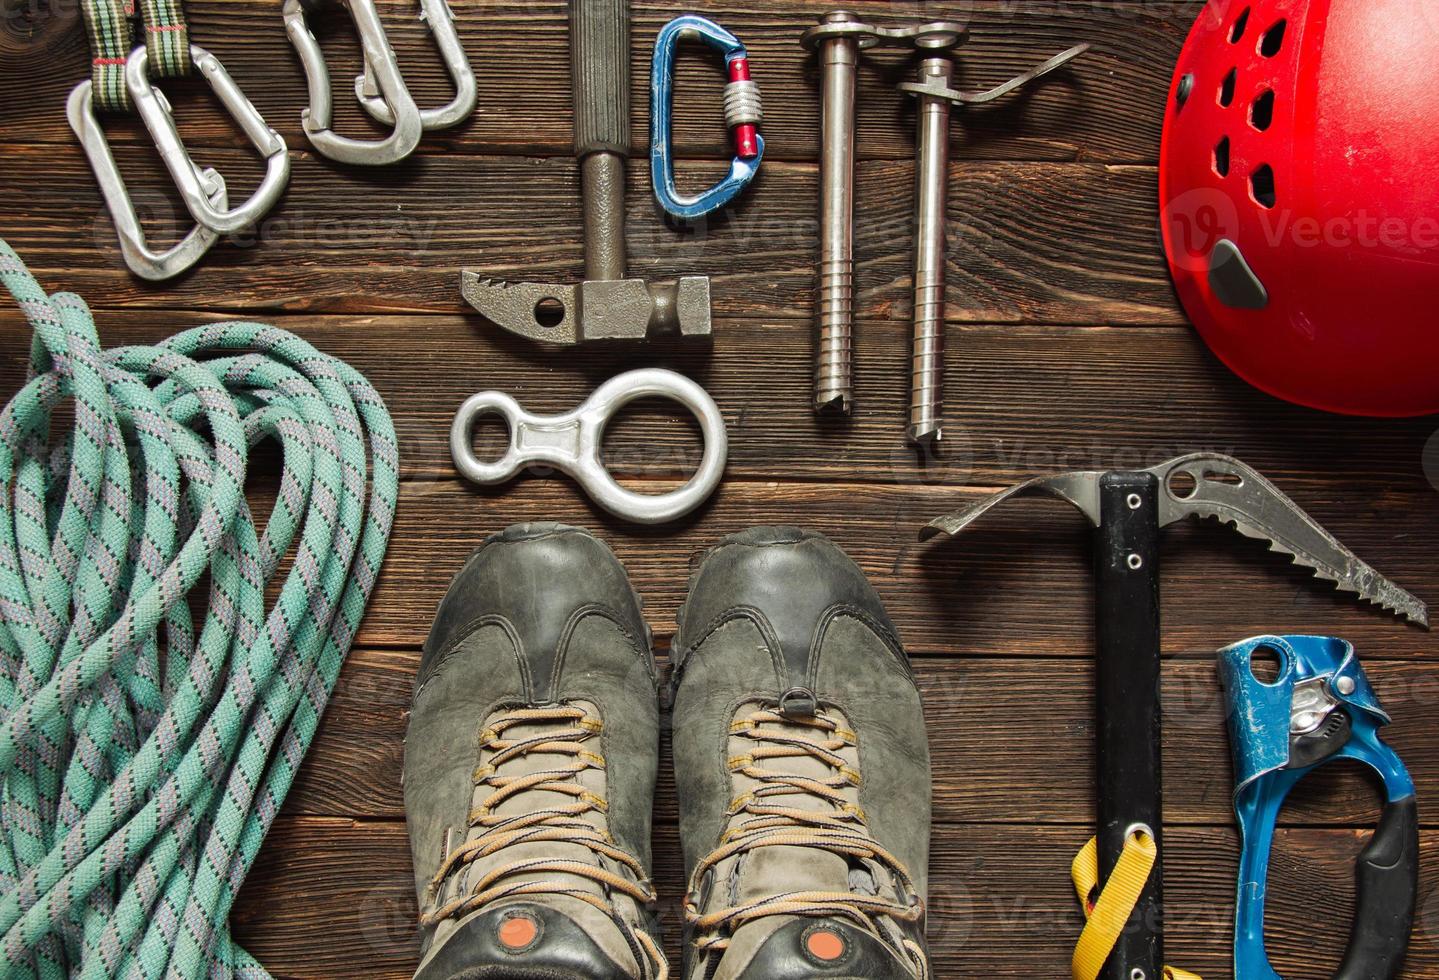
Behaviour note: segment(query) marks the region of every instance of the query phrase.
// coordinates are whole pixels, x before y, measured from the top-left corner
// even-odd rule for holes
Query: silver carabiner
[[[650,367],[621,374],[602,385],[578,409],[560,416],[537,416],[525,411],[510,395],[496,391],[479,393],[466,401],[457,414],[451,430],[451,452],[457,468],[463,477],[485,486],[505,483],[527,465],[549,465],[572,476],[598,505],[618,517],[644,524],[663,523],[686,515],[705,501],[719,484],[727,459],[727,437],[724,419],[712,398],[695,382],[672,371]],[[689,409],[699,422],[705,450],[699,467],[688,483],[677,491],[660,495],[639,494],[621,487],[609,473],[600,454],[605,427],[624,405],[647,396],[669,399]],[[497,462],[480,462],[473,450],[473,429],[478,418],[498,415],[509,425],[510,445]]]
[[[234,208],[216,207],[178,132],[170,103],[148,77],[148,48],[142,44],[133,50],[125,63],[126,87],[191,215],[202,226],[222,234],[233,234],[252,226],[271,209],[285,190],[290,170],[287,144],[275,130],[271,129],[214,55],[192,43],[189,50],[191,61],[266,163],[266,174],[257,190],[245,203]]]
[[[309,105],[302,112],[302,124],[311,142],[320,153],[339,162],[357,165],[386,165],[405,159],[417,147],[422,131],[420,112],[401,76],[397,61],[372,0],[345,0],[361,42],[366,72],[373,75],[379,96],[388,106],[394,119],[390,136],[377,140],[362,140],[340,136],[332,131],[333,100],[328,69],[318,42],[307,25],[302,0],[284,0],[283,14],[287,35],[300,57],[308,85]]]
[[[162,252],[155,252],[149,248],[130,197],[93,108],[93,83],[88,78],[73,89],[67,101],[67,118],[88,159],[117,232],[122,255],[128,268],[140,278],[150,281],[163,281],[184,272],[196,263],[221,236],[215,230],[198,224],[174,246]],[[227,194],[223,178],[212,168],[199,169],[187,156],[186,161],[196,185],[203,189],[212,208],[223,210],[227,204]]]
[[[455,98],[444,107],[420,110],[422,130],[428,131],[445,129],[460,123],[472,113],[477,101],[477,82],[455,27],[453,11],[446,0],[420,0],[420,19],[426,22],[456,89]],[[355,79],[356,96],[367,113],[381,124],[393,125],[395,116],[389,105],[380,95],[380,88],[366,61],[365,71]]]

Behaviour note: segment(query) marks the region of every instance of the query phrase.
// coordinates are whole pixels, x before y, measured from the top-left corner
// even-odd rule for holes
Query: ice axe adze
[[[1427,629],[1426,604],[1379,574],[1344,547],[1263,476],[1237,459],[1215,454],[1191,454],[1143,471],[1074,472],[1035,479],[1000,492],[965,510],[934,521],[920,532],[923,540],[942,532],[954,536],[999,504],[1016,496],[1055,496],[1076,506],[1096,528],[1096,599],[1098,814],[1099,882],[1105,883],[1135,832],[1149,835],[1158,854],[1127,928],[1120,934],[1100,973],[1102,980],[1160,980],[1163,974],[1162,917],[1159,676],[1160,672],[1159,530],[1188,516],[1213,517],[1283,553],[1339,587]]]

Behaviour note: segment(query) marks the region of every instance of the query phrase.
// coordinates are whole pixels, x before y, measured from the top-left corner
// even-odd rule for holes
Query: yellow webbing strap
[[[1075,857],[1071,869],[1071,876],[1087,921],[1076,946],[1072,961],[1073,980],[1095,980],[1129,920],[1157,859],[1157,844],[1150,835],[1136,831],[1127,839],[1121,855],[1103,890],[1099,892],[1099,869],[1097,839],[1092,837]],[[1164,980],[1201,980],[1196,974],[1164,966]]]

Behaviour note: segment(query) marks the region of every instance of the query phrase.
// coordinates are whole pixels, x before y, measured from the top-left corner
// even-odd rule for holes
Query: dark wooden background
[[[363,370],[388,400],[402,437],[404,468],[398,521],[381,584],[306,767],[244,893],[235,919],[245,942],[277,976],[407,978],[415,965],[414,904],[399,787],[405,714],[418,649],[449,576],[484,536],[516,520],[561,519],[595,528],[628,564],[663,652],[691,565],[718,536],[761,522],[801,523],[834,536],[870,573],[908,643],[926,698],[934,760],[933,947],[940,976],[1064,976],[1080,922],[1067,877],[1070,856],[1091,832],[1091,597],[1086,534],[1075,514],[1042,502],[1012,507],[960,542],[920,546],[914,532],[931,517],[1038,471],[1149,464],[1196,448],[1232,452],[1263,471],[1357,553],[1421,597],[1438,598],[1434,420],[1384,422],[1334,418],[1274,401],[1233,378],[1190,332],[1172,295],[1156,234],[1156,162],[1169,73],[1198,2],[861,2],[853,5],[875,21],[971,17],[975,33],[960,74],[966,88],[992,84],[1082,39],[1096,46],[1074,69],[1002,107],[963,113],[953,138],[946,447],[926,461],[906,449],[913,110],[893,86],[909,73],[903,55],[874,53],[862,69],[858,244],[858,415],[848,424],[818,424],[809,409],[816,240],[817,72],[796,39],[829,5],[815,0],[692,3],[746,40],[766,99],[769,158],[757,183],[727,215],[686,236],[656,220],[643,158],[632,166],[629,237],[635,271],[651,278],[691,272],[714,276],[714,347],[660,345],[575,354],[527,346],[466,311],[456,289],[461,266],[511,278],[574,280],[581,266],[580,217],[570,132],[566,13],[562,0],[457,0],[458,27],[479,76],[480,107],[466,126],[428,138],[406,164],[372,171],[339,166],[313,154],[298,124],[305,89],[274,0],[191,0],[193,40],[215,51],[292,150],[293,178],[285,201],[239,244],[220,244],[195,273],[157,289],[124,272],[90,172],[64,120],[65,95],[88,70],[77,0],[6,0],[0,55],[0,230],[48,287],[77,290],[96,307],[106,344],[152,341],[211,317],[252,316],[296,331]],[[1164,543],[1166,768],[1171,961],[1213,978],[1227,976],[1237,841],[1230,808],[1231,776],[1211,650],[1259,631],[1330,631],[1355,640],[1395,722],[1390,733],[1418,782],[1425,823],[1420,908],[1406,977],[1439,977],[1439,827],[1427,802],[1439,797],[1439,643],[1336,594],[1262,548],[1212,524],[1173,528]],[[444,445],[451,413],[474,390],[504,388],[534,410],[563,411],[622,368],[665,364],[700,379],[717,398],[731,429],[728,479],[710,505],[672,528],[636,529],[602,515],[565,479],[528,478],[485,492],[456,481]],[[1351,863],[1379,812],[1373,783],[1354,769],[1315,777],[1287,809],[1274,863],[1269,939],[1275,965],[1288,978],[1331,976],[1344,945],[1352,903]],[[706,52],[682,57],[677,134],[687,183],[711,180],[727,155],[717,68]],[[628,478],[659,487],[698,458],[694,426],[652,405],[616,424],[608,448]],[[167,86],[196,158],[225,172],[234,199],[257,183],[260,166],[194,83]],[[183,214],[138,123],[120,118],[108,126],[151,233],[162,239]],[[385,1],[382,13],[421,105],[448,100],[447,82],[411,3]],[[664,776],[657,804],[656,863],[673,947],[681,889],[671,778]],[[679,7],[642,1],[634,6],[635,142],[644,146],[650,41]],[[334,70],[340,127],[364,127],[349,88],[360,57],[341,15],[318,24]],[[4,392],[18,384],[28,338],[20,316],[2,303]]]

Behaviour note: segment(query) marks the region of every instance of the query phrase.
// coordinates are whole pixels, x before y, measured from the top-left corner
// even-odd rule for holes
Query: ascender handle
[[[1379,824],[1355,865],[1356,910],[1346,954],[1334,980],[1392,980],[1400,975],[1411,932],[1418,891],[1418,815],[1413,781],[1398,754],[1378,736],[1387,719],[1350,645],[1333,637],[1263,636],[1237,644],[1219,652],[1237,784],[1234,803],[1242,838],[1234,942],[1235,980],[1282,980],[1268,960],[1264,942],[1265,903],[1270,856],[1279,815],[1292,788],[1314,771],[1339,759],[1352,759],[1376,771],[1383,783],[1386,801]],[[1251,668],[1252,657],[1260,647],[1278,656],[1282,663],[1277,678],[1260,681]]]

